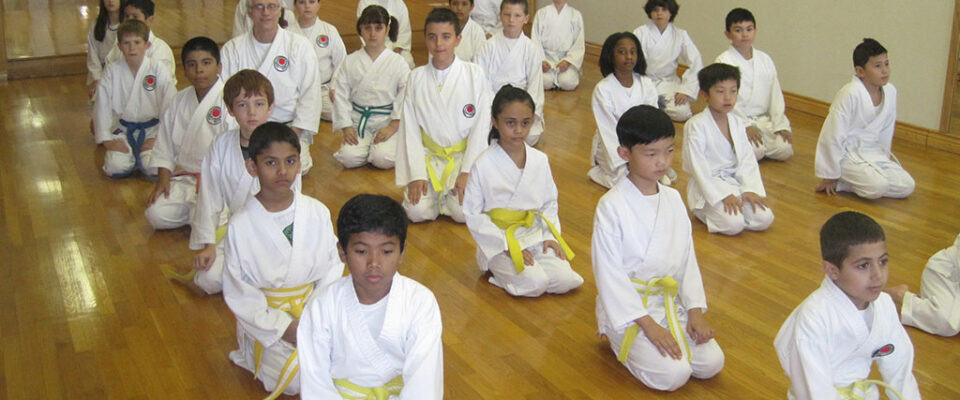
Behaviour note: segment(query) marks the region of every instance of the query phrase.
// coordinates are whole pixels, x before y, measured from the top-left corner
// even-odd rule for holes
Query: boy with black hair
[[[463,61],[455,56],[455,49],[461,40],[459,21],[455,13],[448,9],[433,9],[425,20],[426,47],[432,57],[430,62],[411,71],[405,91],[401,116],[396,163],[396,186],[405,188],[403,206],[412,222],[435,220],[440,214],[447,215],[460,224],[465,221],[462,209],[463,196],[470,170],[477,157],[487,146],[486,141],[491,122],[490,111],[493,95],[483,69],[476,64]]]
[[[274,398],[281,393],[296,395],[300,387],[296,349],[299,318],[303,309],[311,298],[318,296],[343,274],[343,265],[337,255],[336,242],[329,210],[320,202],[299,192],[293,186],[300,175],[300,144],[298,136],[291,128],[281,123],[267,122],[256,128],[249,139],[250,158],[244,162],[248,172],[259,181],[260,191],[230,219],[226,237],[226,263],[223,286],[224,299],[237,319],[238,349],[228,355],[235,364],[253,373],[272,394],[267,398]]]
[[[595,217],[592,241],[593,268],[598,292],[596,312],[600,334],[606,335],[612,350],[633,375],[647,386],[658,390],[673,391],[684,385],[691,376],[704,380],[715,375],[723,368],[725,357],[703,315],[706,310],[706,300],[701,275],[694,250],[691,224],[678,191],[659,182],[672,163],[674,148],[674,127],[668,115],[653,106],[641,105],[632,108],[622,115],[616,128],[619,141],[618,154],[627,164],[628,174],[614,185],[599,201]]]
[[[755,18],[750,11],[742,8],[736,8],[727,13],[725,35],[731,42],[731,46],[717,57],[715,62],[728,64],[739,68],[741,75],[741,82],[736,106],[732,112],[747,122],[746,132],[758,161],[765,158],[781,161],[788,159],[793,155],[792,134],[789,121],[784,114],[785,104],[775,65],[768,54],[752,47],[757,29]]]
[[[300,357],[302,368],[302,398],[309,399],[357,398],[440,400],[443,396],[443,357],[441,337],[442,327],[440,312],[436,299],[430,290],[414,280],[399,274],[398,269],[403,259],[408,222],[403,207],[393,199],[379,195],[361,194],[347,201],[340,212],[337,223],[338,249],[341,260],[348,265],[350,275],[335,282],[318,298],[308,305],[298,330]]]
[[[138,170],[148,177],[156,175],[156,170],[150,167],[152,154],[159,118],[176,94],[175,80],[172,71],[159,61],[146,55],[147,51],[151,46],[148,41],[149,27],[143,22],[136,20],[128,20],[119,25],[117,33],[117,49],[123,58],[107,64],[99,81],[93,112],[93,123],[96,143],[103,144],[106,149],[102,170],[111,178],[124,178]]]
[[[690,103],[696,99],[698,94],[697,73],[703,66],[701,54],[686,31],[676,27],[673,22],[677,15],[679,7],[675,0],[648,0],[643,8],[651,22],[636,28],[633,33],[641,41],[642,51],[648,64],[647,73],[656,84],[659,93],[665,103],[665,111],[675,121],[685,121],[691,117]],[[680,61],[684,62],[688,67],[681,79],[677,75],[677,69]]]
[[[695,216],[706,224],[709,232],[730,235],[737,235],[743,230],[764,231],[772,224],[774,216],[765,199],[766,195],[755,155],[746,134],[745,122],[731,113],[736,103],[739,84],[739,72],[736,67],[716,62],[697,73],[702,94],[707,97],[708,107],[684,124],[683,169],[690,174],[687,190],[688,206]]]
[[[491,91],[495,93],[507,85],[521,88],[528,92],[533,99],[536,106],[535,115],[526,143],[532,146],[537,144],[544,130],[544,87],[542,66],[544,53],[540,45],[525,35],[522,28],[530,19],[527,0],[503,0],[500,6],[500,17],[502,25],[502,31],[492,36],[474,58],[474,62],[482,67],[488,79]]]
[[[485,44],[487,40],[484,30],[477,22],[470,18],[471,12],[474,8],[474,0],[448,0],[449,7],[457,16],[460,22],[462,39],[455,52],[457,57],[465,61],[472,62],[475,56]]]
[[[891,150],[896,120],[897,90],[889,81],[890,67],[886,49],[875,40],[867,38],[854,49],[853,56],[855,75],[852,80],[841,88],[834,99],[820,132],[815,160],[815,174],[822,179],[815,191],[833,195],[840,191],[850,191],[863,198],[874,199],[882,197],[905,198],[911,194],[915,187],[915,181],[902,166]]]
[[[176,78],[176,69],[175,58],[170,46],[153,32],[152,26],[155,21],[155,5],[152,0],[126,0],[121,11],[121,21],[133,20],[137,20],[144,23],[149,29],[147,40],[149,44],[145,55],[162,63]],[[113,49],[108,53],[104,65],[124,59],[124,53],[118,49]]]
[[[888,277],[888,255],[882,227],[870,217],[857,212],[847,211],[832,216],[820,229],[820,244],[825,276],[819,288],[807,297],[790,315],[780,329],[774,343],[780,363],[790,380],[789,399],[880,399],[878,386],[885,386],[887,397],[908,400],[921,398],[915,377],[912,372],[914,352],[910,339],[898,318],[895,305],[888,294],[882,292]],[[883,381],[868,380],[874,359],[883,377]]]
[[[196,206],[201,163],[215,137],[229,129],[236,123],[227,113],[223,97],[223,82],[219,77],[221,66],[218,46],[213,40],[205,37],[195,37],[184,44],[181,55],[185,75],[192,85],[179,92],[160,118],[159,131],[149,167],[156,168],[158,172],[158,179],[147,201],[146,218],[155,229],[173,229],[188,224]]]

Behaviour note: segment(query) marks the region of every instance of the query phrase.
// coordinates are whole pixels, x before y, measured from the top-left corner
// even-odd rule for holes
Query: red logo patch
[[[289,67],[289,61],[286,57],[282,56],[277,56],[274,60],[273,65],[276,70],[280,72],[285,72]]]
[[[143,83],[143,88],[147,91],[151,91],[155,90],[157,82],[156,81],[156,77],[153,75],[148,75],[144,78]]]
[[[320,48],[324,48],[328,47],[329,43],[329,39],[327,35],[319,35],[316,39],[316,43]]]
[[[464,116],[468,118],[472,118],[475,116],[476,112],[475,106],[472,104],[468,104],[464,106],[462,111]]]
[[[222,119],[222,112],[220,106],[214,106],[210,108],[206,117],[206,121],[211,125],[217,125],[221,123]]]
[[[872,355],[873,358],[881,357],[886,356],[892,354],[895,350],[895,346],[892,344],[887,344],[875,350]]]

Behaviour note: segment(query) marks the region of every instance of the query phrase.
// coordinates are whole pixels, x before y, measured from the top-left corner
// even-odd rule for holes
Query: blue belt
[[[393,108],[392,104],[381,106],[362,106],[352,102],[354,112],[360,113],[360,117],[357,128],[359,137],[363,139],[366,124],[369,118],[374,115],[391,115]]]
[[[135,160],[135,169],[140,169],[146,176],[150,176],[142,164],[141,153],[141,149],[146,139],[146,130],[159,124],[159,119],[155,118],[145,122],[131,122],[120,119],[118,123],[125,128],[127,142],[130,147]],[[129,174],[118,174],[114,176],[115,178],[122,177]]]

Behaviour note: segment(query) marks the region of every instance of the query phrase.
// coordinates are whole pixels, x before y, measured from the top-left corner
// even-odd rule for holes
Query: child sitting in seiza
[[[781,327],[774,342],[779,361],[790,381],[788,398],[793,400],[854,399],[876,400],[880,398],[878,385],[885,388],[888,399],[917,400],[921,398],[916,380],[913,374],[914,350],[910,339],[898,318],[895,305],[888,294],[882,292],[889,274],[888,256],[883,228],[870,217],[857,212],[845,211],[832,216],[820,229],[820,244],[825,276],[819,288],[809,295],[789,316]],[[884,381],[868,379],[875,359]]]
[[[546,292],[556,294],[565,293],[582,285],[584,279],[571,268],[569,260],[574,254],[561,236],[557,197],[558,193],[546,155],[524,143],[534,119],[535,105],[527,92],[507,84],[497,93],[492,106],[492,128],[488,139],[497,141],[479,156],[470,173],[463,207],[467,225],[477,244],[477,260],[480,270],[492,272],[489,282],[516,296],[536,297]]]
[[[474,62],[482,67],[489,81],[491,91],[495,92],[505,85],[509,85],[525,89],[533,99],[537,107],[534,121],[526,140],[529,145],[536,145],[544,130],[544,90],[542,66],[543,60],[543,49],[523,33],[523,26],[530,20],[527,0],[502,0],[500,17],[503,27],[502,32],[495,34],[475,56]]]
[[[176,77],[176,64],[174,55],[169,45],[163,40],[157,36],[153,29],[155,21],[155,5],[152,0],[124,0],[121,5],[121,22],[132,20],[136,20],[144,23],[149,28],[148,37],[146,40],[149,44],[145,53],[147,57],[158,61],[169,69],[170,72]],[[105,64],[107,64],[124,59],[124,54],[122,50],[115,47],[110,50],[105,59]],[[174,84],[176,84],[176,79],[174,79]]]
[[[455,222],[464,222],[462,205],[469,172],[475,159],[488,146],[485,142],[490,127],[489,107],[492,97],[487,79],[481,67],[455,57],[454,51],[460,40],[460,30],[458,17],[450,9],[434,9],[427,17],[425,23],[426,48],[432,57],[429,63],[411,71],[404,95],[396,163],[396,186],[405,188],[403,206],[412,222],[434,220],[441,214],[450,216]]]
[[[218,77],[221,67],[219,50],[214,40],[204,37],[197,37],[185,42],[181,54],[184,74],[192,85],[179,92],[163,113],[149,167],[158,169],[158,178],[148,200],[145,216],[154,229],[174,229],[188,224],[195,211],[202,159],[208,154],[213,139],[237,123],[227,112],[223,97],[224,81]]]
[[[952,246],[941,250],[934,254],[928,261],[922,272],[921,289],[919,295],[909,291],[907,284],[899,285],[885,289],[899,307],[903,324],[913,326],[926,332],[942,336],[956,336],[960,330],[960,235],[958,235]]]
[[[318,16],[320,5],[320,0],[295,0],[295,7],[296,23],[290,24],[288,31],[293,32],[305,37],[313,44],[313,48],[317,57],[319,70],[317,78],[320,82],[321,120],[331,121],[333,112],[333,101],[331,92],[333,76],[347,55],[345,45],[336,27],[328,22],[321,20]]]
[[[395,164],[398,135],[403,96],[410,70],[403,58],[385,47],[385,39],[389,37],[395,40],[397,32],[397,22],[382,6],[372,5],[364,9],[357,22],[357,31],[363,39],[364,47],[350,54],[335,75],[333,83],[335,97],[334,101],[333,130],[342,132],[343,141],[339,150],[333,155],[345,168],[357,168],[369,163],[378,168],[384,169],[393,168]]]
[[[596,86],[593,92],[592,103],[593,113],[597,126],[592,145],[591,160],[592,167],[587,174],[595,182],[607,188],[611,188],[627,173],[626,162],[617,155],[619,143],[616,133],[617,122],[622,114],[632,107],[643,104],[658,107],[658,95],[656,87],[652,80],[645,75],[646,62],[638,40],[632,33],[622,32],[610,35],[604,43],[599,60],[600,70],[604,77]]]
[[[401,205],[389,197],[362,193],[346,202],[340,212],[337,223],[338,245],[339,254],[350,270],[350,276],[341,278],[328,287],[325,293],[308,304],[298,328],[298,346],[302,369],[302,399],[401,399],[438,400],[443,398],[443,355],[441,315],[436,298],[429,289],[412,279],[398,273],[398,269],[403,260],[408,220]]]
[[[748,9],[736,8],[729,12],[726,18],[726,36],[731,42],[731,46],[717,57],[715,62],[724,63],[738,67],[741,73],[741,84],[734,113],[747,121],[747,134],[758,160],[765,158],[784,161],[793,155],[792,134],[789,121],[784,114],[785,104],[775,65],[769,55],[753,47],[753,43],[757,29],[753,14]]]
[[[268,398],[274,398],[280,394],[294,395],[299,392],[300,383],[296,350],[299,316],[311,298],[322,294],[327,286],[343,276],[343,265],[339,259],[329,211],[323,204],[293,188],[300,175],[300,144],[297,133],[282,123],[268,122],[255,129],[249,140],[250,158],[245,161],[248,172],[260,182],[260,191],[245,206],[231,217],[227,231],[223,291],[225,301],[237,319],[237,337],[239,349],[228,354],[231,361],[254,374],[271,394]]]
[[[876,199],[881,197],[907,198],[915,189],[915,181],[893,154],[891,149],[896,120],[897,90],[889,81],[890,67],[886,49],[873,39],[864,39],[853,51],[853,61],[856,75],[838,91],[820,132],[815,160],[815,174],[822,179],[815,191],[833,195],[840,191],[850,191],[863,198]]]
[[[774,216],[765,199],[766,195],[757,161],[746,134],[745,121],[731,113],[736,103],[739,84],[739,71],[734,67],[726,64],[716,63],[702,69],[698,74],[700,87],[708,102],[708,107],[684,124],[683,168],[691,177],[688,182],[687,195],[688,206],[695,216],[706,224],[709,232],[730,235],[737,235],[743,230],[764,231],[773,223]]]
[[[598,292],[596,313],[600,334],[606,335],[612,350],[633,375],[647,386],[659,390],[673,391],[683,386],[691,376],[700,379],[710,379],[723,368],[725,357],[704,317],[707,306],[702,280],[694,249],[691,224],[678,191],[659,183],[672,161],[674,149],[674,127],[670,119],[663,111],[647,105],[640,105],[626,111],[617,124],[618,156],[627,162],[628,174],[601,198],[596,209],[592,242],[593,268]]]
[[[145,23],[132,19],[120,24],[118,28],[118,51],[122,51],[123,59],[107,64],[99,81],[93,112],[93,120],[96,142],[106,148],[102,170],[111,178],[124,178],[138,170],[148,177],[157,175],[156,169],[150,167],[153,148],[160,116],[176,95],[176,89],[173,73],[160,61],[147,56],[149,29]]]
[[[656,84],[660,95],[664,98],[665,110],[674,121],[685,121],[691,117],[690,102],[696,100],[698,92],[697,74],[703,65],[701,55],[686,30],[677,28],[673,23],[680,7],[675,0],[647,0],[644,9],[651,22],[636,28],[633,32],[641,42],[642,49],[648,64],[647,72]],[[677,77],[677,69],[680,61],[685,62],[688,68],[683,74],[682,79]]]
[[[359,18],[364,10],[371,5],[378,5],[388,10],[390,16],[398,20],[396,40],[391,39],[386,45],[387,49],[401,55],[406,62],[409,68],[415,68],[415,63],[411,52],[412,46],[412,38],[411,21],[409,16],[409,12],[404,0],[360,0],[357,5],[357,17]]]

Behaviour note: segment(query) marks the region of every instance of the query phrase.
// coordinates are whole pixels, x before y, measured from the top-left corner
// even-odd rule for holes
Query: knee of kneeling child
[[[579,83],[579,77],[575,70],[569,73],[561,74],[558,80],[558,87],[562,90],[567,91],[571,91],[576,89]]]
[[[641,381],[647,386],[654,389],[664,391],[674,391],[686,384],[692,374],[692,370],[689,363],[684,360],[680,360],[677,362],[672,362],[678,360],[672,360],[668,365],[664,365],[662,370],[656,374],[650,373],[642,373],[646,377],[641,377]]]
[[[888,190],[891,197],[904,198],[910,195],[914,191],[916,184],[915,180],[908,174],[904,172],[902,177],[895,183],[891,184]]]
[[[745,219],[742,214],[733,215],[725,214],[723,218],[719,218],[713,222],[713,226],[711,232],[730,236],[739,234],[745,229],[746,225]]]
[[[146,209],[144,215],[152,227],[156,230],[173,229],[177,227],[173,222],[169,215],[166,215],[170,212],[169,207],[163,207],[156,203],[154,203]]]
[[[336,153],[335,157],[341,164],[345,168],[357,168],[361,167],[366,164],[367,160],[367,154],[355,150],[353,151],[345,151],[342,149]]]
[[[404,208],[410,221],[415,223],[419,222],[435,220],[438,217],[439,213],[434,206],[430,206],[425,203],[424,199],[420,199],[422,201],[415,205],[409,205],[405,204]]]
[[[786,142],[780,143],[780,140],[778,140],[777,145],[774,150],[769,152],[768,157],[774,160],[783,161],[788,159],[793,156],[794,152],[793,148],[791,144]]]
[[[774,220],[774,215],[768,207],[766,210],[757,210],[757,212],[753,213],[752,217],[745,221],[746,223],[745,228],[754,231],[762,231],[768,229]]]
[[[394,168],[395,162],[391,154],[387,153],[389,152],[377,151],[375,147],[373,152],[372,150],[369,157],[370,163],[377,168],[382,169],[389,169]]]
[[[859,196],[866,199],[878,199],[884,196],[889,191],[889,182],[885,181],[879,181],[866,185],[858,185],[853,188],[855,193]]]

